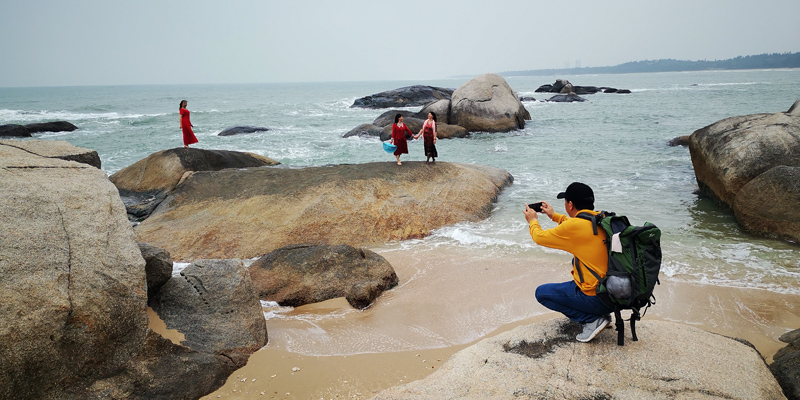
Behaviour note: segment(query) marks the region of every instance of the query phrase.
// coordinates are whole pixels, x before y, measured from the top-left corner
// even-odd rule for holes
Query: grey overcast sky
[[[658,1],[634,0],[402,0],[314,0],[195,0],[179,2],[167,0],[3,0],[0,10],[0,87],[23,86],[232,83],[390,80],[423,80],[525,69],[606,66],[647,59],[715,60],[747,55],[800,51],[800,0],[680,0]]]

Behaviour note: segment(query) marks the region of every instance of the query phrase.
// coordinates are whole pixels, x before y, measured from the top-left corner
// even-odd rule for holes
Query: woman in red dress
[[[409,136],[413,136],[413,132],[403,123],[403,118],[401,114],[396,114],[395,118],[395,122],[392,127],[392,134],[390,142],[398,147],[393,154],[396,156],[397,161],[397,165],[402,165],[400,158],[400,154],[408,154],[408,150],[406,134],[407,132]]]
[[[183,135],[184,148],[188,148],[190,144],[198,143],[198,140],[192,130],[193,126],[190,121],[190,113],[188,109],[186,109],[187,104],[187,100],[181,100],[179,108],[179,112],[181,120],[180,125]]]

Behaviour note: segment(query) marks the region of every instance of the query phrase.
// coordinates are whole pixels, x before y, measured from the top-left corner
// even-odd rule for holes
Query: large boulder
[[[781,386],[786,397],[790,400],[800,400],[800,329],[785,333],[778,338],[788,345],[781,349],[773,356],[773,363],[769,365],[771,371]]]
[[[89,149],[77,147],[65,141],[33,140],[0,140],[0,146],[8,146],[20,149],[30,153],[41,157],[65,160],[70,161],[74,161],[92,166],[96,168],[101,168],[101,161],[97,151]]]
[[[728,207],[732,206],[734,198],[741,187],[757,176],[778,165],[800,166],[800,118],[794,114],[779,113],[747,115],[727,118],[693,132],[690,136],[689,147],[697,181],[702,191]]]
[[[747,115],[727,118],[698,130],[689,136],[689,148],[698,185],[701,191],[726,209],[731,209],[743,227],[759,233],[799,240],[797,210],[800,206],[796,176],[796,168],[800,168],[800,116],[790,112],[780,113]],[[757,199],[770,200],[757,203]],[[767,192],[773,197],[764,197]]]
[[[197,352],[175,344],[148,329],[145,265],[116,189],[103,171],[83,163],[39,156],[15,146],[0,145],[0,208],[4,214],[0,221],[0,378],[0,399],[168,398],[197,398],[218,388],[234,369],[227,358]]]
[[[131,220],[141,220],[146,218],[187,173],[198,171],[215,171],[231,168],[241,168],[267,166],[279,164],[278,162],[270,158],[251,153],[222,150],[208,150],[196,148],[175,148],[157,152],[111,175],[110,180],[118,188]]]
[[[518,328],[482,341],[455,354],[438,370],[424,379],[388,389],[378,394],[374,399],[509,399],[513,398],[554,399],[785,399],[780,387],[755,349],[736,340],[676,323],[648,320],[637,325],[638,342],[627,341],[625,346],[616,346],[616,333],[609,328],[588,344],[577,342],[574,338],[581,326],[560,318]]]
[[[386,259],[371,250],[357,248],[347,245],[290,245],[273,251],[261,257],[250,266],[250,273],[259,296],[262,300],[275,301],[281,305],[294,307],[344,296],[351,306],[357,309],[367,308],[381,293],[396,286],[399,282],[395,271]]]
[[[231,360],[237,369],[243,367],[251,354],[267,344],[266,324],[261,306],[248,271],[241,260],[234,260],[197,260],[163,285],[150,303],[153,309],[165,323],[168,329],[175,329],[184,334],[185,340],[181,344],[204,353],[219,355]]]
[[[452,95],[449,122],[463,127],[469,131],[502,132],[524,128],[526,120],[531,118],[518,96],[501,76],[496,74],[486,74],[472,79],[460,87]]]
[[[466,164],[437,163],[433,167],[421,162],[406,162],[401,167],[391,162],[293,169],[279,168],[255,168],[197,172],[177,186],[148,219],[135,227],[139,239],[165,249],[177,260],[192,260],[202,258],[253,258],[287,245],[300,243],[317,244],[347,244],[360,247],[389,241],[425,237],[433,230],[462,221],[478,221],[489,216],[494,202],[502,189],[514,180],[507,171],[492,167]]]
[[[387,91],[357,99],[354,102],[351,108],[367,108],[374,109],[400,107],[404,107],[421,106],[431,102],[443,99],[450,99],[453,93],[453,89],[444,88],[421,85],[415,85]]]

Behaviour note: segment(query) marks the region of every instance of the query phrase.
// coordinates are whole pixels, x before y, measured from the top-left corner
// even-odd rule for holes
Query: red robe
[[[393,154],[396,155],[404,154],[408,154],[408,149],[406,135],[406,131],[409,135],[413,136],[413,134],[405,123],[401,129],[397,124],[393,124],[392,129],[392,135],[393,143],[398,147]]]
[[[191,144],[198,143],[198,140],[193,132],[192,127],[190,120],[190,111],[182,107],[179,111],[181,118],[181,127],[183,135],[183,141],[186,146]]]

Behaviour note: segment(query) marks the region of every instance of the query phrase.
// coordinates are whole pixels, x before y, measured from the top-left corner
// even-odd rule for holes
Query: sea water
[[[674,280],[742,288],[758,288],[786,294],[800,294],[800,248],[796,243],[754,236],[743,232],[732,216],[699,194],[688,148],[667,146],[667,142],[730,116],[786,111],[800,96],[800,69],[723,71],[598,75],[507,77],[507,82],[518,94],[537,98],[523,103],[533,117],[523,129],[506,133],[475,133],[465,138],[438,141],[439,162],[477,163],[502,168],[512,173],[515,182],[500,195],[490,217],[480,222],[466,222],[440,228],[426,238],[385,244],[379,251],[429,252],[434,251],[541,259],[564,258],[564,253],[534,245],[521,211],[526,203],[547,200],[563,213],[563,202],[555,198],[570,182],[581,181],[594,187],[597,208],[628,215],[633,224],[653,223],[662,229],[663,262],[662,275]],[[254,152],[277,160],[288,168],[350,163],[394,162],[394,156],[383,151],[378,137],[341,137],[352,128],[371,121],[386,110],[350,108],[356,98],[413,84],[458,88],[466,79],[443,80],[327,83],[0,88],[0,124],[19,124],[63,120],[76,124],[78,131],[35,134],[35,139],[60,140],[99,151],[103,170],[111,174],[155,152],[182,145],[178,111],[179,102],[186,98],[199,143],[194,147]],[[612,87],[631,90],[631,94],[597,94],[583,96],[589,101],[577,103],[548,103],[549,94],[534,92],[540,85],[553,83],[557,79],[568,79],[575,85]],[[270,131],[232,136],[216,136],[223,129],[239,125],[264,126]],[[421,141],[413,141],[404,161],[425,160]],[[545,228],[555,225],[551,221],[543,221]]]

